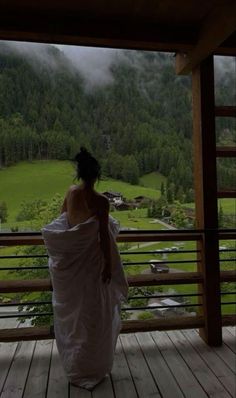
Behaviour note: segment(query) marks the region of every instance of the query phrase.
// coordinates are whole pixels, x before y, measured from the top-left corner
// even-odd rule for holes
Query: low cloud
[[[29,61],[36,61],[48,67],[55,69],[58,67],[58,62],[53,55],[53,54],[48,51],[49,47],[49,46],[44,44],[38,43],[19,42],[7,41],[4,41],[0,42],[2,45],[0,49],[1,52],[8,51],[9,53],[9,50],[23,56]]]
[[[111,70],[111,66],[119,61],[122,57],[122,51],[114,49],[94,48],[85,47],[69,46],[64,46],[57,46],[63,53],[67,58],[76,70],[82,75],[85,80],[88,87],[90,87],[109,84],[113,83],[113,75]]]
[[[55,71],[63,65],[70,70],[79,72],[84,80],[85,86],[88,89],[95,87],[107,85],[113,83],[114,79],[112,71],[112,65],[119,63],[126,63],[138,71],[143,72],[146,67],[146,62],[150,62],[150,58],[145,60],[141,51],[136,51],[100,48],[74,46],[70,45],[50,45],[38,43],[2,41],[0,41],[0,53],[12,51],[22,56],[30,62],[37,71],[39,64]],[[233,83],[236,87],[236,62],[234,57],[215,56],[215,78],[217,83],[232,79]],[[161,62],[162,66],[169,62],[170,54],[163,54]],[[157,62],[157,72],[160,67],[160,59],[153,58],[153,62]]]
[[[44,66],[57,70],[62,64],[72,71],[75,70],[79,72],[84,79],[86,87],[89,88],[96,86],[101,86],[113,83],[113,75],[110,67],[115,63],[119,61],[124,57],[121,50],[112,49],[96,48],[62,45],[48,45],[37,43],[17,42],[3,41],[0,50],[0,52],[12,51],[23,56],[36,67],[38,62]]]

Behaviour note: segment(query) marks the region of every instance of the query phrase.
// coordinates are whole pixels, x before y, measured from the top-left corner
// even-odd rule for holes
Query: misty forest
[[[104,176],[138,185],[140,176],[153,171],[158,171],[167,178],[166,189],[170,199],[177,199],[183,196],[185,202],[193,202],[192,151],[191,77],[177,77],[174,70],[174,54],[119,50],[96,50],[96,56],[90,60],[83,51],[79,55],[83,68],[77,68],[71,51],[70,56],[58,46],[32,45],[24,49],[24,44],[19,47],[2,42],[0,49],[0,168],[5,168],[23,160],[29,161],[51,159],[66,160],[72,158],[81,145],[86,146],[102,162]],[[232,80],[235,66],[226,64],[221,60],[217,69],[216,96],[218,104],[234,104],[236,94],[232,87]],[[236,132],[232,120],[221,118],[217,123],[217,140],[220,145],[233,145],[236,140]],[[221,187],[231,187],[236,179],[236,169],[230,159],[223,159],[218,166],[218,182]]]

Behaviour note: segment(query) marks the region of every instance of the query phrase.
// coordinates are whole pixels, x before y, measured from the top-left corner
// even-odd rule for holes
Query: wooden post
[[[192,74],[193,100],[193,128],[194,162],[195,197],[196,209],[196,227],[205,230],[204,236],[202,241],[198,243],[198,247],[201,253],[201,260],[198,264],[198,271],[203,272],[203,284],[199,286],[199,290],[203,293],[202,300],[205,323],[204,328],[200,329],[200,336],[210,345],[217,346],[222,344],[222,328],[220,294],[219,246],[217,229],[218,225],[217,194],[216,148],[215,129],[215,110],[214,87],[214,72],[213,55],[202,61],[198,67],[194,69]]]

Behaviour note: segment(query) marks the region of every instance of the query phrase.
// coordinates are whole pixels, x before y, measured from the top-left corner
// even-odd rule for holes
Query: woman
[[[42,232],[49,255],[49,266],[53,288],[54,327],[57,344],[64,368],[71,383],[91,390],[97,384],[111,371],[115,347],[121,324],[120,319],[120,302],[127,297],[127,283],[123,271],[118,250],[116,244],[116,236],[119,230],[118,223],[109,216],[109,202],[105,197],[95,191],[94,185],[100,176],[100,167],[98,162],[84,147],[74,158],[77,165],[77,178],[81,180],[81,184],[71,186],[67,193],[63,203],[61,216],[45,227]]]

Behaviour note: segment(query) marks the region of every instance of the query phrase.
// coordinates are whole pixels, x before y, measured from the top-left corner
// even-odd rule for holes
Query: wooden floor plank
[[[215,375],[225,388],[231,395],[233,397],[236,391],[236,379],[234,373],[227,366],[217,355],[212,349],[212,348],[207,345],[193,329],[188,331],[182,331],[185,337],[189,340],[193,347],[198,353]]]
[[[228,331],[227,328],[223,328],[223,339],[226,345],[236,354],[236,341],[235,336]]]
[[[0,346],[0,396],[2,390],[11,365],[13,359],[16,352],[17,347],[18,343],[1,343]]]
[[[22,398],[45,398],[47,389],[47,387],[51,357],[53,341],[51,340],[45,340],[41,341],[37,341],[32,362],[27,380],[24,394]]]
[[[224,344],[220,347],[208,347],[199,336],[196,330],[183,331],[140,333],[128,335],[121,335],[118,341],[113,368],[111,375],[91,392],[70,385],[62,368],[55,342],[45,340],[36,342],[6,343],[0,344],[0,392],[2,387],[0,398],[138,398],[160,397],[165,398],[230,398],[234,397],[236,368],[235,339],[235,327],[224,327],[223,332]],[[7,327],[14,327],[15,320],[9,319],[2,322],[7,322]],[[50,348],[53,344],[53,348],[50,365]],[[47,378],[48,380],[48,388],[46,393]],[[49,365],[50,371],[48,379]]]
[[[226,391],[222,384],[219,382],[217,378],[194,349],[191,344],[180,331],[175,331],[171,332],[166,332],[171,339],[185,361],[202,387],[207,393],[210,397],[219,398],[231,398],[230,394]]]
[[[166,398],[180,398],[184,397],[183,393],[182,393],[180,388],[166,363],[156,345],[154,341],[149,333],[140,333],[135,335],[136,336],[153,376],[157,384],[159,389],[162,396]]]
[[[95,388],[92,392],[92,398],[115,398],[113,391],[113,389],[110,375],[108,376],[106,376],[104,380],[98,385]]]
[[[212,347],[212,349],[231,370],[232,372],[236,374],[236,357],[232,350],[223,342],[222,346],[218,347]]]
[[[62,367],[61,361],[59,355],[56,344],[56,342],[54,339],[52,353],[52,357],[50,369],[48,387],[47,394],[47,398],[68,398],[69,384],[64,371]]]
[[[159,393],[155,383],[150,373],[150,371],[147,365],[135,336],[136,335],[120,335],[122,345],[125,351],[126,358],[134,381],[139,398],[161,397]]]
[[[229,326],[225,328],[228,330],[236,339],[236,328],[233,326]]]
[[[35,340],[30,342],[19,342],[17,346],[16,352],[13,360],[6,380],[2,391],[1,398],[22,398],[27,377],[30,366],[32,356],[35,345]]]
[[[179,353],[169,337],[166,332],[152,332],[151,334],[154,340],[162,354],[167,364],[180,387],[186,398],[207,398],[207,394],[202,388]]]
[[[17,348],[18,342],[14,342],[16,343],[0,343],[0,396],[9,370]],[[17,327],[17,321],[14,319],[8,318],[10,319],[5,319],[1,320],[1,328],[16,327]]]
[[[115,392],[115,398],[123,398],[127,397],[130,398],[138,398],[137,393],[131,376],[122,346],[119,338],[118,338],[115,355],[113,367],[111,376],[112,376],[113,387]]]
[[[82,388],[77,387],[70,384],[70,392],[69,397],[72,398],[92,398],[92,394],[91,392],[86,390]]]

